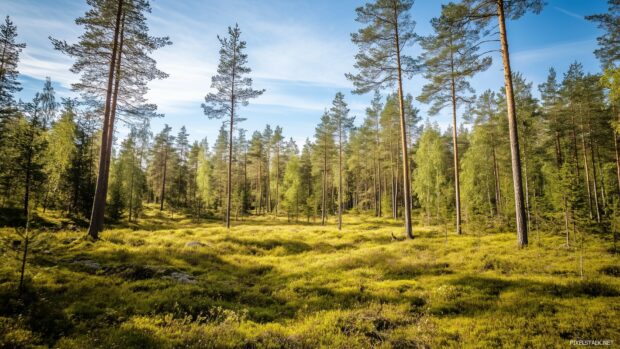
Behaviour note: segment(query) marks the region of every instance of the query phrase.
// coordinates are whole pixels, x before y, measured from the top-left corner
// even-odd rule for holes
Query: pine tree
[[[314,153],[317,158],[315,162],[316,163],[320,164],[321,172],[321,224],[324,225],[327,218],[328,210],[328,191],[327,193],[328,173],[334,150],[334,142],[333,137],[335,130],[335,126],[329,113],[326,110],[321,119],[321,123],[315,128],[315,146]]]
[[[250,142],[249,154],[254,164],[256,177],[255,186],[255,193],[256,191],[254,207],[257,214],[261,214],[263,207],[263,173],[264,151],[265,153],[263,138],[261,132],[255,131],[252,135]]]
[[[171,171],[169,163],[173,150],[173,146],[174,138],[171,134],[172,129],[166,124],[161,132],[155,136],[151,152],[150,174],[153,190],[156,191],[155,197],[160,207],[160,211],[163,211],[166,198],[166,187],[170,171]]]
[[[301,175],[300,170],[301,170],[299,157],[294,152],[290,154],[290,158],[286,165],[286,168],[284,176],[282,189],[284,194],[283,207],[287,212],[288,218],[292,215],[298,220],[301,205],[304,200],[303,196]]]
[[[280,126],[276,126],[273,136],[271,141],[273,145],[275,153],[275,201],[276,199],[275,206],[275,213],[277,217],[278,212],[278,208],[280,199],[279,185],[281,176],[280,173],[281,162],[280,161],[281,143],[283,139],[282,133],[282,129]]]
[[[413,30],[415,23],[408,14],[413,4],[413,0],[377,0],[356,9],[357,15],[356,21],[368,25],[351,35],[352,40],[359,48],[359,52],[356,56],[355,68],[359,70],[358,75],[346,74],[347,78],[353,81],[356,88],[354,93],[365,93],[382,88],[398,85],[398,90],[400,113],[401,148],[403,160],[403,192],[405,216],[405,232],[408,238],[413,238],[411,218],[411,195],[409,165],[407,145],[407,129],[404,104],[404,94],[402,86],[403,75],[409,78],[415,71],[415,61],[410,57],[403,54],[402,50],[414,40]]]
[[[416,194],[420,200],[422,208],[426,211],[427,224],[431,224],[432,213],[434,212],[436,218],[442,218],[440,207],[448,203],[445,199],[445,189],[448,183],[446,176],[445,178],[446,169],[445,152],[438,126],[427,123],[421,136],[416,153],[416,168],[414,172],[414,178],[413,187]]]
[[[510,146],[511,152],[515,207],[515,212],[517,231],[517,241],[520,248],[528,245],[527,225],[526,212],[524,201],[522,178],[521,159],[519,143],[517,113],[515,106],[511,68],[506,29],[506,19],[516,20],[522,16],[528,11],[539,13],[545,3],[541,0],[463,0],[463,4],[468,7],[468,12],[463,18],[476,24],[482,29],[488,27],[492,18],[497,17],[499,30],[500,48],[502,55],[504,74]]]
[[[491,57],[481,58],[479,52],[480,39],[478,31],[460,20],[467,10],[464,6],[451,3],[443,6],[441,16],[431,21],[434,31],[432,35],[421,40],[421,45],[425,51],[422,56],[425,71],[424,77],[431,82],[424,86],[422,92],[418,99],[426,103],[433,102],[430,114],[436,114],[442,109],[450,105],[452,109],[452,132],[454,179],[455,193],[456,233],[461,235],[461,212],[459,174],[459,154],[457,132],[457,109],[460,103],[467,103],[469,100],[467,95],[474,92],[467,80],[477,73],[485,70],[491,65]]]
[[[200,215],[200,207],[204,206],[206,208],[210,207],[212,202],[212,188],[211,184],[212,166],[209,157],[210,157],[208,144],[206,138],[199,144],[198,162],[197,166],[198,166],[196,179],[197,195],[200,200],[199,207],[199,217]]]
[[[80,82],[73,85],[73,89],[81,92],[85,100],[94,106],[103,110],[103,120],[97,184],[88,234],[94,239],[98,239],[98,235],[103,229],[109,171],[112,148],[115,118],[118,109],[127,119],[148,117],[155,115],[156,105],[146,103],[145,95],[148,90],[147,83],[152,80],[164,78],[168,76],[156,68],[156,61],[149,56],[154,50],[172,44],[167,37],[153,37],[148,35],[148,27],[145,14],[150,12],[150,6],[147,0],[87,0],[91,8],[83,17],[76,19],[76,24],[84,26],[85,32],[80,37],[78,43],[71,45],[63,41],[50,38],[56,49],[76,59],[70,71],[80,75]]]
[[[301,177],[300,189],[302,193],[300,199],[303,209],[308,221],[313,214],[313,204],[312,204],[314,193],[313,178],[312,169],[313,171],[312,154],[312,144],[309,139],[307,139],[303,146],[300,158],[300,179]]]
[[[42,112],[42,120],[43,128],[47,129],[55,119],[58,106],[55,97],[55,92],[50,78],[47,76],[44,86],[43,90],[40,95]]]
[[[0,113],[0,117],[4,119],[9,111],[6,109],[14,105],[14,101],[13,94],[22,90],[19,80],[17,80],[19,73],[17,69],[19,60],[19,56],[22,50],[26,47],[26,43],[16,43],[17,34],[17,28],[10,19],[10,17],[6,16],[4,23],[0,24]]]
[[[271,182],[271,173],[270,169],[271,165],[271,153],[273,146],[272,142],[273,132],[271,127],[268,123],[262,133],[262,139],[264,143],[265,167],[266,178],[265,191],[265,197],[266,209],[268,213],[272,213]]]
[[[76,140],[77,125],[75,121],[75,111],[73,103],[66,103],[63,111],[59,120],[53,124],[50,130],[46,133],[46,137],[48,145],[46,150],[44,170],[46,174],[47,180],[43,204],[44,211],[50,205],[55,206],[60,203],[70,202],[70,195],[64,195],[59,192],[70,168],[77,151]],[[43,113],[42,127],[44,127],[45,123],[45,114]]]
[[[23,115],[21,112],[16,119],[11,120],[10,130],[7,139],[11,147],[11,158],[7,159],[9,164],[13,164],[15,170],[13,175],[23,190],[23,214],[25,218],[28,214],[30,205],[31,197],[36,194],[44,180],[44,157],[47,144],[44,135],[40,95],[38,92],[31,102],[22,105]]]
[[[338,229],[341,230],[342,226],[343,194],[343,151],[347,138],[347,134],[354,124],[354,117],[348,117],[349,110],[342,93],[338,92],[335,96],[330,109],[330,120],[334,128],[334,134],[337,139],[338,151],[338,220]]]
[[[210,93],[205,97],[205,101],[202,105],[205,114],[210,118],[217,118],[228,117],[229,131],[229,150],[226,220],[226,227],[230,229],[230,214],[232,201],[232,143],[234,124],[243,120],[238,115],[237,107],[247,105],[249,100],[261,96],[264,90],[252,90],[252,79],[244,76],[250,73],[251,69],[247,67],[247,54],[243,53],[247,44],[240,39],[241,32],[237,24],[234,28],[228,27],[228,38],[217,37],[221,45],[220,54],[220,60],[217,73],[212,79],[212,88],[216,89],[216,93]]]
[[[618,62],[620,62],[620,1],[616,0],[608,0],[608,9],[607,13],[597,14],[584,17],[590,21],[597,23],[599,28],[603,30],[604,34],[596,39],[600,47],[594,51],[595,55],[601,62],[604,68],[618,68]]]

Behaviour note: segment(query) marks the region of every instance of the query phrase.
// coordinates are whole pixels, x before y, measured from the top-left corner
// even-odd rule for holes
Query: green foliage
[[[441,208],[449,205],[448,197],[452,195],[446,174],[449,167],[449,159],[446,148],[442,139],[438,126],[427,123],[421,136],[419,141],[418,148],[415,154],[416,163],[416,167],[414,171],[414,179],[413,189],[419,199],[428,221],[429,223],[432,215],[437,219],[446,219],[445,214],[442,215]]]
[[[463,347],[482,345],[489,347],[562,347],[575,338],[618,338],[620,283],[614,270],[615,256],[606,251],[607,240],[600,236],[591,236],[584,248],[586,278],[581,280],[575,257],[577,250],[562,246],[563,236],[543,232],[539,243],[526,249],[515,249],[511,232],[450,236],[447,244],[441,227],[422,227],[418,224],[416,241],[394,242],[389,235],[400,225],[392,220],[345,214],[343,230],[315,225],[288,224],[282,216],[274,226],[273,218],[254,217],[228,231],[217,221],[192,222],[187,216],[159,217],[157,206],[149,205],[135,230],[121,227],[103,232],[101,241],[94,243],[80,238],[83,233],[64,230],[40,235],[27,271],[28,281],[22,305],[15,302],[17,261],[10,250],[0,252],[0,345],[7,347],[30,347],[38,345],[62,348],[106,347],[214,347],[233,348],[245,345],[259,348],[290,347]],[[0,236],[7,237],[13,230],[3,229]]]

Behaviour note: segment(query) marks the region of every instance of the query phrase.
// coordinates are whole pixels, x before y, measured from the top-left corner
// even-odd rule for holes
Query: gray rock
[[[192,248],[203,247],[207,245],[203,243],[198,241],[190,241],[185,244],[185,248],[186,247]]]
[[[93,271],[97,271],[101,269],[101,265],[98,263],[92,260],[77,260],[73,262],[73,263],[83,267],[86,269]]]
[[[179,283],[188,284],[192,284],[196,283],[196,281],[193,276],[190,275],[182,272],[172,272],[171,274],[163,277],[163,279],[166,279],[175,281]]]

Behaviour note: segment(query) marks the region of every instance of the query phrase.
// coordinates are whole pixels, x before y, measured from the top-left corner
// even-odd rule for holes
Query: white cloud
[[[578,14],[565,9],[557,6],[554,6],[553,8],[558,11],[564,14],[581,20],[585,20],[585,16],[583,15]]]

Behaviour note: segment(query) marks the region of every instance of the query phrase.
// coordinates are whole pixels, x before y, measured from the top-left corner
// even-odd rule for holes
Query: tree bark
[[[342,212],[343,204],[342,195],[343,191],[342,184],[342,127],[340,124],[339,129],[339,174],[338,181],[339,179],[338,192],[338,229],[341,230],[342,220]]]
[[[325,141],[324,154],[323,178],[322,187],[322,204],[321,221],[321,225],[325,225],[326,215],[326,196],[327,174],[327,141]]]
[[[104,120],[102,130],[102,134],[99,165],[99,170],[93,203],[93,205],[88,233],[93,239],[98,239],[98,234],[102,231],[103,227],[104,216],[106,200],[107,188],[105,187],[107,183],[106,178],[107,171],[105,169],[108,156],[107,152],[108,146],[108,135],[110,124],[110,114],[114,74],[118,52],[118,40],[120,32],[121,18],[123,4],[123,0],[119,0],[117,12],[111,58],[109,67],[107,89],[104,107]]]
[[[404,206],[405,228],[405,232],[408,238],[413,239],[414,237],[412,229],[411,214],[411,197],[409,165],[407,146],[407,132],[404,108],[404,102],[402,82],[402,75],[400,51],[400,42],[398,24],[398,18],[397,9],[394,7],[394,35],[396,50],[398,81],[398,91],[400,110],[400,123],[401,143],[403,162],[403,192]]]
[[[276,144],[276,188],[276,194],[275,213],[277,217],[278,212],[279,200],[279,176],[280,178],[279,170],[280,166],[279,164],[280,148],[279,144],[280,143]]]
[[[614,127],[614,147],[615,153],[616,167],[616,171],[618,186],[618,190],[620,194],[620,152],[618,144],[618,132],[617,132]],[[620,122],[620,114],[618,114],[618,117],[617,122]],[[615,106],[612,106],[612,110],[615,114]]]
[[[163,211],[164,207],[165,197],[165,189],[167,170],[167,158],[168,146],[169,145],[165,144],[164,154],[163,173],[162,184],[160,198],[160,211]]]
[[[515,207],[515,213],[517,233],[517,239],[519,247],[524,247],[528,245],[528,235],[524,202],[522,183],[520,154],[517,123],[517,118],[514,99],[513,85],[505,23],[504,10],[504,0],[497,0],[497,7],[500,37],[504,74],[507,107],[508,115],[509,131],[512,165]]]
[[[453,162],[454,168],[455,202],[456,220],[455,224],[456,232],[459,236],[462,233],[461,228],[461,214],[460,191],[459,166],[459,157],[457,135],[457,116],[456,93],[454,71],[454,66],[452,50],[450,55],[451,59],[451,67],[452,71],[451,78],[452,114],[453,130],[452,129],[453,147]]]

